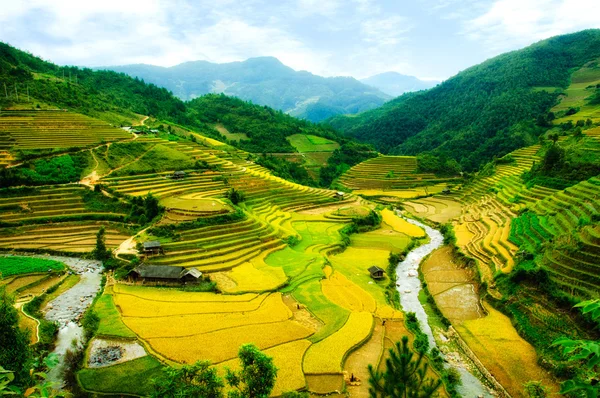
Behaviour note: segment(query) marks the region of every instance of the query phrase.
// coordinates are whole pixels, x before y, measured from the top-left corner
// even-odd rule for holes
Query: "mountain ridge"
[[[307,71],[297,71],[285,65],[275,57],[255,57],[246,60],[219,64],[206,61],[191,61],[169,67],[163,67],[146,64],[138,64],[115,66],[106,66],[95,68],[97,70],[109,70],[127,74],[168,89],[181,100],[190,100],[206,94],[218,94],[222,93],[261,105],[266,105],[285,112],[293,116],[318,122],[335,115],[344,114],[355,114],[379,107],[393,97],[376,88],[365,84],[351,77],[322,77]]]
[[[429,90],[422,92],[405,94],[390,101],[381,107],[353,117],[338,116],[326,121],[333,127],[352,137],[374,145],[382,152],[409,155],[427,152],[459,161],[465,170],[475,170],[495,157],[500,157],[520,147],[534,144],[548,122],[550,109],[559,101],[560,92],[544,90],[545,87],[567,87],[571,74],[586,63],[600,57],[600,30],[586,30],[572,34],[559,36],[544,40],[522,49],[503,54],[467,69]]]

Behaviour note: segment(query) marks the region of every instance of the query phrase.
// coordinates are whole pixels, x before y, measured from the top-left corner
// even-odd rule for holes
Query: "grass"
[[[297,150],[301,153],[308,152],[332,152],[336,149],[339,148],[339,144],[337,142],[324,138],[316,136],[311,135],[299,134],[295,134],[288,137],[287,138],[291,145]]]
[[[122,321],[121,316],[114,303],[112,295],[108,294],[103,294],[96,302],[94,306],[94,310],[100,319],[99,326],[97,332],[98,335],[130,338],[135,338],[136,334],[127,327]]]
[[[154,146],[135,161],[126,165],[126,166],[113,173],[112,176],[126,175],[130,174],[149,173],[159,172],[171,170],[176,170],[189,169],[194,167],[195,162],[192,157],[185,154],[170,146],[163,144],[158,144]]]
[[[110,394],[132,394],[146,396],[152,392],[152,388],[150,380],[157,378],[161,375],[162,366],[160,362],[151,356],[147,356],[116,365],[100,368],[88,368],[80,370],[77,375],[80,383],[84,389],[94,392]]]
[[[11,256],[9,257],[0,257],[0,275],[3,277],[7,277],[15,275],[31,273],[48,272],[49,270],[58,271],[65,269],[65,267],[63,263],[57,261],[38,258],[28,257]]]
[[[231,141],[249,140],[249,137],[244,133],[232,133],[228,130],[221,124],[217,124],[216,126],[215,124],[215,129],[228,140]]]

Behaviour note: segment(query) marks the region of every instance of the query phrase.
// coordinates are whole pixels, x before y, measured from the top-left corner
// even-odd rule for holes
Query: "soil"
[[[139,358],[147,355],[144,347],[137,342],[118,340],[99,339],[97,338],[90,343],[90,352],[88,364],[88,367],[95,368],[109,366]]]
[[[300,304],[290,295],[282,295],[283,301],[293,313],[292,319],[309,328],[314,329],[316,333],[323,326],[321,322],[313,317],[311,313],[301,304]]]
[[[371,337],[367,342],[348,356],[344,366],[344,375],[346,383],[346,388],[352,397],[369,397],[369,382],[368,384],[369,374],[367,366],[369,364],[377,365],[383,351],[383,341],[385,329],[381,320],[376,319],[374,329]],[[354,375],[354,380],[351,379]]]

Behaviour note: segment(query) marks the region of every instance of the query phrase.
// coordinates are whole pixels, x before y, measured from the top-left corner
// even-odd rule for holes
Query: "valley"
[[[76,396],[155,396],[164,375],[203,363],[215,378],[230,381],[232,371],[244,368],[240,347],[250,343],[271,359],[278,372],[268,395],[276,397],[369,396],[378,371],[385,371],[406,336],[407,354],[425,364],[422,377],[441,381],[436,393],[442,397],[531,397],[528,387],[543,386],[549,397],[558,395],[568,379],[593,383],[598,364],[566,357],[556,342],[563,338],[593,343],[599,340],[597,316],[573,306],[598,305],[600,249],[600,132],[595,101],[600,74],[597,63],[556,39],[558,49],[575,53],[553,77],[564,85],[519,80],[512,98],[531,101],[499,122],[495,117],[505,98],[476,121],[468,100],[486,101],[472,91],[464,98],[465,125],[449,126],[459,115],[422,113],[424,125],[408,119],[445,92],[467,92],[458,82],[487,71],[487,62],[428,91],[407,95],[373,111],[316,124],[225,95],[208,94],[183,103],[165,90],[113,72],[71,69],[81,75],[78,84],[65,79],[60,68],[4,44],[0,78],[10,84],[31,84],[31,97],[3,98],[0,120],[0,307],[14,321],[12,345],[24,348],[0,353],[1,364],[23,386],[41,382],[29,370],[48,372],[48,381]],[[463,148],[476,128],[488,129],[496,119],[498,132],[486,135],[477,149]],[[585,31],[581,38],[583,50],[597,49],[586,40],[599,33]],[[446,125],[444,143],[433,134]],[[433,113],[450,105],[444,101]],[[395,130],[394,141],[385,141]]]

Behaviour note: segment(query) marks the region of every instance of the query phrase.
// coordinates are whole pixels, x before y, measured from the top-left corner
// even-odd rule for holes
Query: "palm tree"
[[[436,392],[442,384],[441,380],[437,379],[426,378],[426,374],[428,369],[428,365],[424,360],[424,353],[419,353],[415,360],[415,353],[410,350],[408,342],[408,337],[404,336],[401,342],[397,342],[394,348],[389,349],[389,358],[386,359],[386,368],[384,372],[375,370],[371,364],[368,368],[370,373],[369,384],[370,384],[369,393],[371,398],[426,398],[438,396]]]

